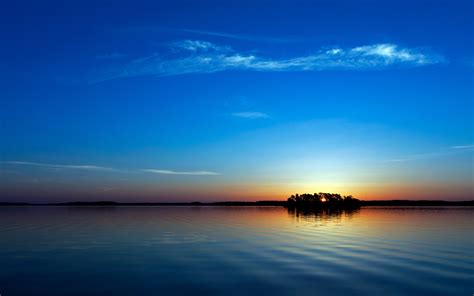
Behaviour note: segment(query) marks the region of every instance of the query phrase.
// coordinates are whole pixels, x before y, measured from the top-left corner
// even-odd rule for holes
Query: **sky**
[[[335,192],[352,195],[363,200],[390,199],[474,200],[474,120],[473,113],[474,83],[474,2],[468,1],[136,1],[13,1],[3,4],[0,13],[2,43],[0,53],[0,201],[21,202],[53,202],[105,200],[124,202],[158,202],[252,200],[284,200],[292,193]]]

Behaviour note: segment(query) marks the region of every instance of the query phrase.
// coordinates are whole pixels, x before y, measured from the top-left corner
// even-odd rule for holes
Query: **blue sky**
[[[407,198],[473,199],[473,100],[474,88],[473,3],[469,1],[261,1],[222,2],[218,1],[123,1],[39,2],[9,3],[0,13],[4,45],[0,49],[0,162],[0,196],[2,200],[31,202],[109,199],[120,201],[168,201],[284,199],[289,193],[329,191],[351,194],[363,199]]]

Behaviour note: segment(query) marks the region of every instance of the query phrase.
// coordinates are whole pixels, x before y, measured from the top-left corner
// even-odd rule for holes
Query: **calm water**
[[[474,208],[364,208],[356,212],[328,213],[296,213],[277,207],[254,208],[248,207],[13,207],[0,209],[0,292],[2,296],[25,295],[163,295],[171,294],[240,295],[403,295],[473,295],[474,289]]]

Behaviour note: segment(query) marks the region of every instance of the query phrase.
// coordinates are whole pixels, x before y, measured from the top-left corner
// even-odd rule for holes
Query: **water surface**
[[[298,212],[279,207],[2,207],[0,211],[0,292],[1,296],[24,295],[163,295],[173,294],[236,295],[366,295],[471,295],[474,291],[474,208],[459,207],[445,208],[365,208],[350,212]]]

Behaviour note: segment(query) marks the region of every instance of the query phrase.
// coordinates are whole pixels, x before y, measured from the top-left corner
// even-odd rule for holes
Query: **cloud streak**
[[[450,148],[455,149],[474,149],[474,144],[469,144],[471,145],[463,145],[453,146]]]
[[[262,112],[237,112],[231,114],[232,116],[241,118],[250,119],[267,119],[271,117],[267,114]]]
[[[207,175],[220,175],[220,174],[215,172],[209,171],[174,171],[170,170],[152,169],[144,169],[140,171],[147,172],[156,174],[173,175],[200,175],[198,176]]]
[[[211,31],[203,30],[182,29],[178,31],[199,35],[203,35],[207,36],[224,38],[231,39],[240,40],[244,40],[256,42],[263,42],[284,43],[297,42],[302,40],[292,39],[276,38],[259,36],[255,36],[238,34],[234,34],[222,32]]]
[[[11,165],[18,165],[33,166],[45,168],[66,169],[78,170],[95,171],[116,172],[133,173],[144,172],[156,174],[171,175],[194,175],[198,176],[213,175],[220,175],[219,173],[210,171],[178,171],[158,169],[150,169],[128,170],[123,170],[115,168],[109,167],[105,167],[93,165],[73,165],[53,164],[32,162],[20,161],[5,161],[0,163]]]
[[[375,44],[349,48],[343,48],[335,47],[317,51],[315,54],[285,59],[278,59],[237,51],[228,46],[221,46],[207,41],[197,40],[183,40],[169,44],[169,53],[163,54],[156,53],[149,56],[138,58],[110,69],[90,81],[91,83],[122,78],[142,76],[167,76],[189,74],[200,74],[227,71],[252,71],[267,72],[353,70],[377,70],[398,67],[419,67],[444,62],[444,59],[440,56],[424,52],[418,49],[403,48],[394,44]]]
[[[50,168],[69,169],[85,170],[98,171],[119,171],[116,169],[112,168],[93,165],[66,165],[56,164],[38,163],[34,162],[16,161],[7,161],[3,163],[14,165],[23,165],[34,166]]]
[[[429,159],[433,158],[446,156],[453,155],[474,150],[474,145],[458,145],[456,146],[452,146],[447,149],[446,148],[442,151],[438,152],[430,152],[418,154],[409,155],[405,157],[398,158],[386,160],[385,162],[399,163],[417,160]]]

